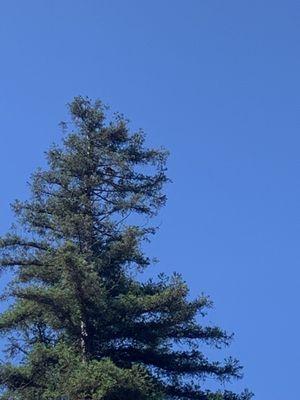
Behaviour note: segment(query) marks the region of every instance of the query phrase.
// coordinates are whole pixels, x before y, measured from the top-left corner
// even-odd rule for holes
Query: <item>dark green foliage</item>
[[[9,362],[0,368],[0,381],[3,389],[1,399],[30,400],[47,400],[66,395],[72,400],[145,400],[158,399],[246,400],[252,397],[247,393],[239,395],[229,392],[209,392],[201,387],[207,375],[223,382],[241,376],[241,367],[233,358],[223,362],[210,362],[199,349],[199,345],[226,346],[232,337],[217,327],[202,327],[196,320],[197,315],[202,316],[211,304],[206,296],[190,301],[188,287],[178,274],[168,278],[162,275],[156,279],[142,282],[135,278],[135,272],[145,269],[150,262],[142,250],[142,243],[155,229],[145,226],[144,220],[154,216],[166,200],[162,190],[167,179],[165,173],[166,151],[145,148],[143,133],[129,133],[127,121],[118,114],[111,123],[105,123],[105,109],[100,102],[93,103],[88,99],[77,97],[70,105],[74,131],[65,136],[62,147],[53,147],[47,152],[48,170],[37,170],[31,180],[31,200],[13,204],[18,223],[0,242],[2,269],[12,269],[13,279],[3,298],[11,300],[11,306],[0,317],[0,331],[7,339],[7,353]]]

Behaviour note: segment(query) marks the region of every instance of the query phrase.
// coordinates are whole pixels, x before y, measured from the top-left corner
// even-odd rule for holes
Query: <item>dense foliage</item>
[[[65,134],[61,147],[53,146],[47,153],[48,169],[35,172],[31,181],[31,197],[29,201],[16,201],[13,206],[17,222],[10,232],[0,240],[2,270],[8,270],[13,279],[1,299],[9,301],[10,307],[0,315],[0,331],[5,339],[7,360],[0,368],[1,399],[28,400],[46,400],[66,397],[72,400],[143,400],[160,399],[245,400],[251,397],[247,392],[239,395],[226,391],[208,391],[203,388],[205,378],[209,376],[224,381],[241,377],[241,366],[233,359],[217,362],[210,362],[200,350],[200,346],[210,345],[218,347],[230,343],[231,336],[217,327],[203,326],[197,321],[211,304],[207,296],[190,300],[188,287],[179,275],[168,277],[161,275],[154,279],[143,281],[136,278],[136,271],[142,271],[151,263],[142,250],[142,243],[156,230],[141,222],[154,216],[166,200],[162,190],[167,179],[165,173],[166,151],[145,148],[143,132],[130,133],[127,121],[117,114],[110,123],[105,120],[106,108],[100,103],[78,96],[69,106],[73,126],[64,125]]]

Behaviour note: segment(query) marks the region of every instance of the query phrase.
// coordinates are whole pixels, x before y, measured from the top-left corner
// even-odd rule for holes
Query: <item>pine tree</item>
[[[72,125],[63,124],[64,138],[61,146],[53,146],[46,154],[48,167],[33,174],[30,185],[31,197],[29,201],[16,201],[13,206],[17,224],[0,240],[2,270],[9,271],[12,280],[1,299],[9,301],[10,307],[0,315],[0,332],[5,339],[7,360],[0,368],[1,399],[28,400],[45,400],[65,398],[72,400],[147,400],[156,399],[219,400],[248,400],[252,396],[247,392],[237,394],[227,391],[210,391],[203,388],[205,378],[209,376],[221,381],[241,377],[241,367],[235,358],[213,363],[200,351],[200,346],[210,345],[218,348],[229,344],[232,337],[218,327],[200,325],[199,319],[211,305],[209,298],[202,296],[190,301],[188,287],[178,274],[168,277],[161,275],[154,279],[142,280],[136,276],[152,263],[144,254],[143,243],[156,229],[141,222],[152,218],[165,203],[163,188],[166,181],[166,150],[145,148],[143,132],[131,133],[126,118],[116,114],[111,123],[106,121],[107,110],[101,102],[93,102],[87,98],[76,97],[69,106]]]

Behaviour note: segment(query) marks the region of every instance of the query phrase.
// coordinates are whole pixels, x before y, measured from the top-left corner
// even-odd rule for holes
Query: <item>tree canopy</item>
[[[0,368],[1,399],[28,400],[48,400],[66,397],[72,400],[149,400],[153,399],[212,400],[249,400],[251,393],[236,394],[230,391],[205,389],[205,378],[210,377],[222,382],[241,377],[242,369],[237,360],[211,361],[205,355],[205,346],[221,347],[229,344],[232,337],[219,327],[202,325],[200,321],[212,303],[207,296],[190,299],[188,286],[178,273],[168,277],[162,274],[152,279],[138,279],[137,272],[143,272],[152,262],[145,254],[143,244],[156,230],[149,222],[165,203],[164,186],[168,179],[166,175],[166,150],[146,147],[143,132],[131,132],[127,120],[119,113],[107,122],[107,108],[99,101],[94,102],[87,98],[77,97],[69,104],[71,123],[63,125],[64,134],[62,144],[53,146],[46,152],[47,168],[37,170],[32,176],[30,184],[31,196],[28,201],[17,201],[12,205],[17,220],[10,231],[0,239],[0,263],[2,270],[8,271],[12,279],[1,299],[11,304],[0,316],[0,332],[6,343],[6,361]]]

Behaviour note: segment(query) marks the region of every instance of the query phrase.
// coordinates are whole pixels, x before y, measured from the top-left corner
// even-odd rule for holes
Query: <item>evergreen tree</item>
[[[211,362],[200,350],[200,345],[227,346],[232,337],[219,328],[199,324],[198,319],[211,304],[209,299],[203,296],[190,301],[188,286],[177,273],[169,278],[161,274],[155,279],[144,281],[137,279],[136,271],[142,272],[151,263],[142,250],[142,243],[156,230],[141,223],[139,217],[150,219],[166,201],[162,189],[167,180],[165,172],[166,151],[145,148],[143,132],[130,133],[127,121],[120,115],[116,115],[111,122],[106,122],[106,109],[101,102],[91,102],[88,98],[76,97],[69,106],[73,130],[64,124],[65,135],[62,146],[53,146],[47,153],[48,168],[34,173],[30,184],[31,196],[29,201],[16,201],[13,205],[17,223],[0,241],[2,270],[11,271],[12,281],[1,298],[11,305],[0,316],[0,331],[6,342],[7,361],[0,368],[1,399],[28,400],[46,400],[64,398],[72,400],[147,400],[156,399],[219,400],[247,400],[252,396],[248,393],[238,394],[227,391],[210,391],[203,388],[205,378],[209,376],[221,381],[241,377],[241,368],[237,360],[229,359],[222,362]]]

